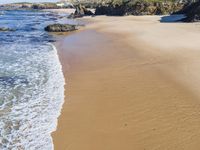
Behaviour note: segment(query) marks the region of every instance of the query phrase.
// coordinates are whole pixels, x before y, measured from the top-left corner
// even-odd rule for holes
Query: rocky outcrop
[[[75,13],[70,14],[68,17],[69,18],[79,18],[85,16],[89,16],[94,15],[92,12],[82,5],[80,4],[76,6],[75,5],[75,10],[76,8]]]
[[[180,12],[180,13],[184,13],[186,16],[186,18],[182,19],[182,21],[187,22],[200,22],[200,1],[198,2],[192,3],[183,8]]]
[[[55,4],[57,3],[40,3],[38,4],[34,4],[30,7],[33,9],[58,9],[59,7]]]
[[[182,9],[184,5],[183,3],[167,2],[155,2],[149,1],[151,2],[143,1],[137,1],[131,0],[123,1],[116,3],[116,1],[115,0],[108,4],[101,5],[96,8],[95,15],[109,15],[114,16],[133,15],[162,15],[171,14]]]
[[[72,31],[77,30],[77,29],[76,25],[62,24],[51,24],[53,25],[48,25],[47,28],[46,26],[44,30],[48,32],[68,32]]]
[[[45,3],[31,3],[24,2],[20,3],[13,3],[0,5],[0,8],[4,10],[25,10],[40,9],[57,9],[61,8],[56,4],[58,3],[43,2]]]
[[[2,27],[0,27],[0,32],[6,32],[10,31],[14,31],[16,30],[8,28]]]

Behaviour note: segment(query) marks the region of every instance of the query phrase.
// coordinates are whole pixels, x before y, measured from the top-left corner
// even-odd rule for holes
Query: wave
[[[18,62],[18,64],[14,64],[13,68],[9,65],[11,67],[12,73],[2,76],[1,73],[0,84],[0,149],[5,150],[9,149],[16,150],[20,149],[31,150],[53,150],[53,144],[52,140],[51,133],[56,130],[57,124],[57,119],[60,114],[61,109],[64,101],[64,85],[65,83],[61,65],[58,57],[56,48],[52,44],[48,44],[42,47],[44,50],[32,54]],[[24,76],[19,74],[23,72]],[[17,68],[16,65],[22,66]],[[13,75],[13,73],[18,74],[19,75]]]

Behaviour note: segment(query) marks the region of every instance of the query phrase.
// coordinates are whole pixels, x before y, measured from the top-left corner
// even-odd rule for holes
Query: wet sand
[[[66,81],[65,101],[59,121],[57,131],[53,133],[53,137],[55,150],[168,150],[199,150],[200,146],[200,78],[200,47],[199,43],[200,35],[200,27],[198,24],[168,23],[159,23],[160,17],[102,17],[88,19],[94,23],[89,25],[83,30],[64,36],[58,36],[60,38],[56,44],[62,65]]]

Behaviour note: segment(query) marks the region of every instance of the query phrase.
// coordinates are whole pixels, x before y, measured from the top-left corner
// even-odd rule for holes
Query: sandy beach
[[[114,17],[98,16],[100,17],[87,18],[83,20],[93,22],[81,30],[65,36],[59,36],[56,45],[63,69],[66,82],[65,93],[65,102],[58,123],[57,131],[53,133],[53,139],[56,150],[199,150],[200,146],[200,65],[200,46],[199,42],[200,36],[200,24],[190,23],[174,23],[160,22],[162,16],[144,16],[136,17],[132,16],[122,17]]]

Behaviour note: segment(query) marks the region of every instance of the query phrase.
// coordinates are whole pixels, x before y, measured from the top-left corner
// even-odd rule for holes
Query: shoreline
[[[199,33],[198,24],[181,24],[177,23],[169,24],[159,22],[160,16],[124,17],[109,17],[101,16],[90,19],[93,23],[88,25],[82,30],[66,36],[60,36],[56,44],[66,82],[65,89],[65,100],[61,114],[58,120],[57,130],[52,134],[55,150],[65,149],[76,150],[80,149],[85,150],[93,149],[118,150],[124,149],[128,150],[137,149],[190,149],[195,150],[199,148],[200,134],[197,132],[200,125],[199,104],[200,106],[199,83],[200,81],[198,68],[200,63],[198,57],[200,53],[198,43]]]

